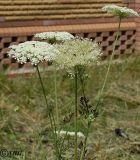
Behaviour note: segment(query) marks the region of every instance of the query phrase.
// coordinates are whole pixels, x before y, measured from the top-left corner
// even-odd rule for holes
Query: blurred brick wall
[[[118,25],[118,23],[104,23],[100,24],[89,24],[69,25],[54,26],[42,27],[23,27],[9,28],[5,28],[1,29],[0,34],[0,68],[1,70],[9,68],[13,69],[24,68],[22,67],[27,68],[31,66],[28,62],[26,65],[22,65],[18,63],[17,63],[15,59],[10,59],[7,54],[8,48],[10,45],[17,44],[22,42],[34,40],[33,35],[38,32],[49,31],[67,31],[73,34],[73,35],[92,39],[99,43],[101,46],[104,54],[104,58],[105,58],[112,53],[112,46],[115,39],[116,29]],[[117,57],[121,54],[125,53],[130,54],[134,53],[135,49],[135,33],[136,35],[135,27],[135,23],[131,22],[123,22],[121,26],[121,34],[117,43],[116,48],[115,57]]]
[[[136,50],[140,52],[140,17],[139,17],[135,19],[136,21],[137,32],[136,33]],[[140,15],[140,0],[136,0],[135,3],[135,8]]]
[[[7,54],[8,48],[9,46],[13,44],[17,44],[23,42],[33,40],[33,35],[38,32],[49,31],[67,31],[71,33],[76,36],[76,35],[84,37],[87,37],[97,41],[101,46],[104,53],[104,57],[106,57],[111,54],[112,49],[112,45],[115,39],[115,33],[117,26],[116,20],[113,18],[101,18],[103,19],[79,20],[63,20],[62,19],[61,24],[56,24],[61,22],[59,21],[40,21],[28,22],[28,27],[18,27],[19,26],[23,23],[24,25],[24,22],[20,22],[19,24],[16,22],[13,23],[7,22],[9,23],[5,23],[6,26],[1,26],[0,31],[0,70],[3,70],[8,68],[13,69],[23,68],[27,68],[31,67],[29,62],[25,65],[22,65],[16,62],[15,59],[10,59]],[[121,34],[119,38],[119,40],[116,46],[116,52],[115,57],[119,57],[118,56],[125,53],[132,54],[136,51],[140,51],[140,17],[138,18],[131,18],[127,20],[123,21],[122,25],[121,26]],[[135,9],[140,13],[140,0],[124,0],[124,4],[125,2],[128,7]],[[14,27],[16,23],[17,23],[17,27]],[[10,27],[11,24],[11,29]]]
[[[136,23],[136,44],[135,42],[136,49],[135,47],[136,51],[136,52],[140,52],[140,17],[136,17],[138,18],[134,18],[134,22]],[[124,0],[124,3],[126,3],[128,7],[129,7],[135,10],[140,14],[140,0]]]

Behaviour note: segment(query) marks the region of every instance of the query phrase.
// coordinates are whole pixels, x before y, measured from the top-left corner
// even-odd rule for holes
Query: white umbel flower
[[[22,64],[25,63],[29,60],[30,61],[32,65],[39,65],[37,64],[45,60],[47,61],[51,61],[54,60],[55,57],[57,53],[56,49],[51,45],[45,42],[33,41],[27,41],[25,42],[17,45],[13,45],[9,47],[11,49],[8,53],[10,57],[17,59],[18,62]]]
[[[61,136],[67,136],[65,135],[70,136],[75,136],[75,132],[64,131],[62,130],[60,131],[56,131],[56,135],[57,134]],[[77,136],[80,138],[85,138],[85,135],[81,132],[77,132]]]
[[[112,4],[108,5],[105,5],[102,9],[103,11],[107,11],[109,13],[114,14],[112,15],[116,16],[120,18],[125,18],[133,16],[139,16],[139,14],[135,11],[132,9],[126,7],[122,7]]]
[[[101,55],[102,55],[101,50],[97,43],[96,43],[89,39],[79,38],[69,41],[67,41],[62,44],[58,45],[56,45],[57,50],[58,48],[59,53],[56,58],[55,60],[58,65],[60,68],[64,68],[70,70],[74,67],[79,65],[84,66],[91,65],[89,64],[97,63],[97,62]]]
[[[35,34],[35,38],[39,38],[43,40],[47,40],[46,39],[48,40],[59,41],[67,41],[72,39],[75,37],[73,35],[67,32],[41,32],[43,33],[39,33]]]

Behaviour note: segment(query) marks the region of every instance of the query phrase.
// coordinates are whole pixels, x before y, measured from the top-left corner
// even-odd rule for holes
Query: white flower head
[[[40,33],[35,34],[35,36],[33,37],[38,38],[39,38],[43,40],[53,41],[53,42],[57,41],[60,42],[67,41],[75,38],[74,37],[72,34],[71,34],[67,32],[44,32]]]
[[[54,47],[54,46],[51,45],[45,42],[33,41],[26,41],[26,42],[18,44],[19,45],[13,45],[9,47],[11,49],[8,53],[9,56],[13,58],[17,59],[18,62],[22,64],[27,62],[28,60],[30,61],[32,65],[37,65],[41,62],[45,60],[47,61],[51,61],[55,59],[57,53],[58,53]]]
[[[60,130],[62,131],[56,131],[57,134],[61,136],[75,136],[75,132],[66,131]],[[80,138],[85,138],[85,135],[81,132],[77,132],[77,136]]]
[[[85,66],[97,63],[102,54],[101,51],[101,49],[97,43],[92,41],[93,40],[81,38],[79,38],[69,41],[67,41],[62,44],[58,45],[56,45],[57,50],[58,48],[59,53],[56,58],[55,60],[59,67],[62,68],[68,69],[68,71],[72,69],[76,66]]]
[[[133,16],[139,16],[139,14],[135,11],[132,9],[126,7],[122,7],[112,4],[108,5],[105,5],[102,9],[103,11],[107,11],[109,13],[114,14],[112,15],[116,16],[120,18],[125,18]]]

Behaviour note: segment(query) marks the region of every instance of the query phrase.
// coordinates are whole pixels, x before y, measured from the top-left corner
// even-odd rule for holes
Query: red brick
[[[24,67],[29,68],[32,66],[30,62],[28,64],[27,62],[24,66]]]
[[[103,32],[102,35],[104,37],[108,37],[109,36],[109,32]]]
[[[133,35],[133,30],[131,31],[126,31],[126,35]]]
[[[4,64],[9,64],[10,66],[11,62],[11,59],[5,58],[7,59],[3,59],[2,62]]]
[[[18,63],[11,63],[10,66],[11,69],[18,69]]]
[[[126,35],[122,35],[120,39],[121,40],[127,40],[127,36]]]
[[[3,38],[2,38],[1,42],[3,43],[7,42],[5,43],[8,43],[12,41],[11,37],[5,37]]]
[[[77,35],[75,36],[84,37],[84,34],[82,33],[78,33],[80,34],[75,34]]]
[[[134,44],[137,46],[140,46],[140,41],[138,41]]]
[[[115,40],[115,36],[111,37],[111,35],[108,39],[108,41],[114,41]]]
[[[101,44],[101,46],[108,46],[109,45],[107,41],[103,41]]]
[[[3,55],[4,54],[0,53],[0,59],[3,59]]]
[[[139,0],[135,0],[135,3],[140,4],[140,1]]]
[[[12,42],[11,41],[10,46],[12,45],[16,45],[20,43],[17,42]]]
[[[140,50],[140,46],[136,46],[135,50],[138,51],[138,54]]]
[[[113,23],[111,24],[105,23],[101,24],[82,24],[72,25],[54,26],[50,26],[42,27],[44,26],[32,27],[24,27],[8,28],[2,28],[0,31],[0,35],[4,36],[9,35],[14,35],[16,36],[32,34],[37,32],[50,31],[71,31],[72,33],[73,29],[76,33],[77,31],[84,32],[92,32],[105,31],[109,31],[116,30],[118,23]],[[127,30],[129,27],[129,30],[134,29],[136,27],[135,23],[131,22],[124,22],[123,24],[122,22],[121,29],[123,30]]]
[[[27,36],[20,36],[19,38],[18,36],[17,42],[23,42],[27,41]]]
[[[120,48],[121,50],[125,50],[126,49],[126,45],[121,45]]]
[[[1,44],[0,42],[0,49],[2,49],[4,47],[2,42]]]
[[[96,41],[101,43],[103,41],[103,37],[96,37],[95,39]]]
[[[132,44],[133,42],[133,40],[127,40],[126,44]]]
[[[3,48],[1,52],[3,54],[7,53],[9,50],[8,48]]]
[[[88,36],[88,38],[96,37],[96,33],[89,33]]]

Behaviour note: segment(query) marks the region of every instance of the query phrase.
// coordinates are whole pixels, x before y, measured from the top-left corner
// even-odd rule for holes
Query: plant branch
[[[74,69],[75,73],[75,155],[74,160],[78,160],[78,152],[77,154],[78,148],[77,135],[77,125],[78,111],[78,107],[77,103],[78,105],[77,100],[78,95],[77,91],[78,89],[77,84],[78,78],[77,71],[77,67],[76,65]]]
[[[81,157],[80,155],[80,160],[84,160],[85,156],[86,147],[87,145],[87,141],[89,134],[89,130],[91,126],[91,121],[89,122],[88,120],[88,125],[85,139],[82,152]]]
[[[99,96],[98,101],[96,105],[95,110],[97,113],[98,111],[100,102],[102,94],[104,90],[108,79],[109,73],[111,67],[111,63],[113,59],[115,53],[115,49],[119,36],[120,31],[121,21],[122,20],[120,17],[119,22],[117,32],[115,40],[113,47],[112,55],[111,55],[108,66],[107,70],[103,83],[101,90],[99,91],[98,98]]]
[[[53,138],[55,146],[56,152],[58,154],[56,154],[58,158],[59,152],[57,144],[56,133],[56,128],[52,113],[50,111],[47,98],[46,96],[45,89],[41,76],[38,66],[36,66],[36,68],[38,75],[39,79],[42,89],[45,101],[47,108],[48,113],[50,121],[52,131],[53,135]]]

